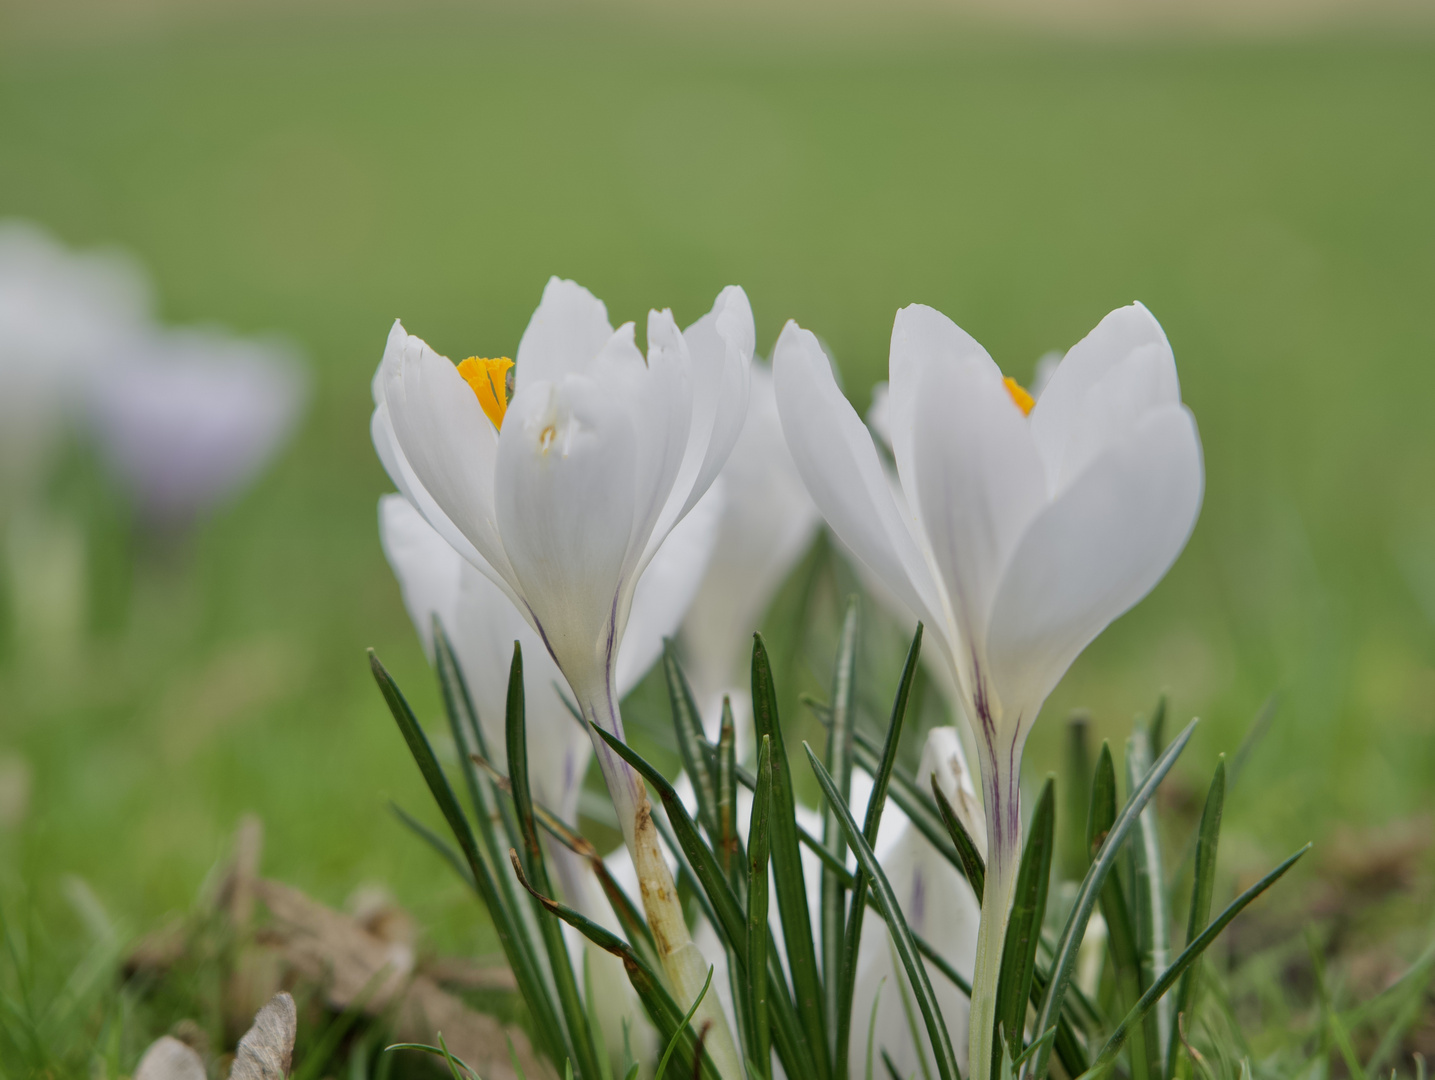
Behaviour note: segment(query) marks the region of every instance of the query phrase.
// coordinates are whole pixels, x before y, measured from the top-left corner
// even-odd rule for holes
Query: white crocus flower
[[[1036,404],[965,332],[932,308],[914,305],[897,313],[890,354],[890,423],[899,490],[893,493],[871,435],[840,392],[815,337],[789,322],[774,353],[777,399],[786,437],[812,497],[840,539],[924,622],[947,663],[978,748],[988,839],[988,864],[972,1000],[970,1067],[973,1080],[986,1080],[990,1072],[996,980],[1021,844],[1018,781],[1023,744],[1045,699],[1079,653],[1102,629],[1150,591],[1178,556],[1195,524],[1203,487],[1201,452],[1193,416],[1182,404],[1173,356],[1159,324],[1140,304],[1117,310],[1065,355]]]
[[[549,649],[587,722],[622,737],[615,670],[637,582],[668,534],[706,492],[728,458],[746,413],[754,328],[746,295],[734,286],[723,291],[710,313],[682,333],[668,311],[649,313],[647,357],[637,349],[631,322],[614,331],[601,302],[573,282],[552,279],[518,346],[512,400],[503,387],[510,361],[471,358],[458,367],[395,324],[374,382],[373,440],[385,467],[400,490],[440,534],[511,599]],[[706,979],[707,965],[691,942],[641,779],[594,734],[594,746],[642,885],[641,898],[679,1001],[693,1002]],[[709,1045],[724,1076],[740,1073],[730,1033],[716,1005],[704,1000],[697,1019],[716,1022]]]
[[[246,340],[212,329],[154,331],[126,346],[113,364],[96,372],[89,382],[89,409],[98,446],[110,467],[131,494],[141,515],[153,524],[183,525],[246,486],[272,457],[297,421],[305,392],[304,374],[291,349],[278,341]]]
[[[895,805],[886,806],[876,852],[908,924],[968,981],[972,976],[979,922],[979,902],[967,881]],[[884,921],[875,913],[869,913],[863,926],[853,1004],[850,1061],[863,1061],[868,1050],[868,1033],[875,1002],[876,1020],[871,1032],[874,1058],[886,1049],[901,1076],[935,1075],[935,1064],[922,1036],[920,1018],[901,972]],[[938,727],[929,732],[918,771],[919,785],[926,791],[934,778],[959,814],[974,804],[976,798],[955,727]],[[948,979],[929,965],[929,975],[943,1019],[955,1045],[966,1036],[969,1000]]]
[[[782,434],[770,368],[754,364],[748,413],[741,433],[723,471],[724,499],[713,558],[683,624],[684,666],[710,738],[716,742],[723,696],[731,697],[741,757],[750,738],[751,714],[748,671],[751,637],[778,588],[810,544],[821,520],[802,482]]]
[[[592,755],[592,741],[561,697],[562,675],[541,641],[505,594],[462,556],[400,495],[385,495],[379,501],[379,528],[382,547],[400,585],[405,605],[430,659],[434,659],[433,625],[436,617],[449,637],[474,705],[488,750],[496,766],[506,771],[506,693],[514,643],[521,644],[524,661],[526,723],[530,733],[529,776],[534,798],[570,825],[576,822],[583,783]],[[619,652],[615,684],[620,698],[633,688],[661,653],[663,637],[673,634],[699,583],[713,544],[720,491],[714,489],[673,531],[638,582],[626,635]],[[604,1031],[609,1047],[621,1048],[626,1023],[636,1039],[650,1031],[618,958],[584,942],[599,1000],[593,1004],[605,1019]],[[616,921],[587,861],[559,845],[548,844],[548,855],[556,866],[567,902],[588,916],[617,931]]]

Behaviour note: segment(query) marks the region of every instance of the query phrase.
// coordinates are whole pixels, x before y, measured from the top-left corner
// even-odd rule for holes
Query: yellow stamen
[[[1024,415],[1029,415],[1036,401],[1028,391],[1021,386],[1016,380],[1010,377],[1004,377],[1003,382],[1012,400],[1021,410]]]
[[[506,357],[489,359],[475,356],[463,360],[457,367],[458,372],[473,390],[483,410],[496,429],[501,429],[508,402],[506,377],[514,362]]]

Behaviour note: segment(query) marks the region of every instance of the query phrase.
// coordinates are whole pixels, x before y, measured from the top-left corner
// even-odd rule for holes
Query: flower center
[[[483,410],[496,429],[501,429],[508,402],[508,376],[515,363],[507,357],[485,358],[474,356],[463,360],[457,367],[458,372],[474,392]]]
[[[553,424],[549,424],[540,432],[540,448],[545,454],[551,446],[556,436],[556,429]]]
[[[1004,384],[1011,398],[1024,415],[1029,415],[1036,401],[1028,391],[1021,386],[1016,380],[1008,376],[1003,379]]]

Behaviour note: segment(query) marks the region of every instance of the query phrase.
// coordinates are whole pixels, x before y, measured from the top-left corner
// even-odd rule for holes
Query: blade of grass
[[[1055,807],[1054,780],[1047,778],[1033,812],[1026,845],[1021,858],[999,971],[995,1020],[999,1032],[1005,1033],[1005,1048],[999,1037],[993,1040],[993,1070],[1001,1069],[1001,1053],[1007,1052],[1012,1062],[1021,1057],[1024,1044],[1023,1037],[1042,919],[1045,913],[1051,866],[1055,844]]]
[[[752,806],[749,831],[748,909],[747,914],[748,948],[747,981],[752,1027],[750,1036],[749,1059],[758,1071],[756,1080],[772,1080],[768,996],[768,977],[769,825],[771,797],[771,738],[763,735],[759,750],[757,773],[758,783]]]
[[[701,1067],[703,1080],[720,1080],[709,1058],[704,1055],[694,1060],[693,1051],[696,1046],[696,1035],[684,1019],[684,1012],[667,991],[665,981],[651,968],[646,965],[626,941],[571,908],[536,891],[526,878],[516,850],[510,850],[510,863],[521,886],[551,913],[577,930],[596,945],[616,956],[622,961],[630,982],[662,1039],[670,1039],[677,1033],[685,1036],[679,1050],[679,1063],[687,1067]]]
[[[540,1043],[554,1061],[560,1060],[564,1052],[562,1029],[544,984],[529,956],[521,945],[514,912],[505,907],[492,872],[480,853],[475,838],[426,736],[397,685],[371,649],[369,655],[371,670],[412,756],[459,845],[472,874],[516,981],[532,1015]]]
[[[719,742],[717,750],[718,832],[709,834],[718,853],[724,869],[737,895],[741,898],[745,893],[745,877],[743,848],[737,829],[736,770],[735,727],[729,699],[724,696]]]
[[[678,662],[673,642],[665,638],[663,652],[663,669],[671,706],[673,723],[678,748],[695,793],[699,820],[710,836],[715,837],[720,833],[717,811],[718,794],[716,752],[707,740],[699,711],[688,682]]]
[[[1186,938],[1188,944],[1194,940],[1209,920],[1213,894],[1218,843],[1223,813],[1226,781],[1225,759],[1223,754],[1218,762],[1198,827],[1195,867]],[[1172,1008],[1174,1017],[1191,1016],[1194,1011],[1200,962],[1198,957],[1182,977],[1177,989]],[[1173,1079],[1186,1063],[1182,1039],[1173,1039],[1168,1052],[1166,1076]]]
[[[1122,877],[1122,869],[1118,862],[1100,893],[1100,906],[1107,926],[1108,946],[1115,983],[1117,1008],[1124,1012],[1135,1005],[1142,993],[1139,947]],[[1117,783],[1109,744],[1104,742],[1094,775],[1087,830],[1089,848],[1094,856],[1114,824],[1117,811]],[[1147,1051],[1147,1033],[1144,1027],[1132,1035],[1132,1080],[1146,1080],[1150,1075],[1150,1057]]]
[[[851,878],[852,899],[847,913],[841,967],[834,975],[840,990],[835,1026],[835,1075],[841,1077],[849,1075],[851,1025],[857,968],[868,890],[865,874],[860,870]],[[898,747],[917,671],[924,628],[919,622],[909,649],[890,717],[881,761],[874,775],[863,826],[863,835],[870,847],[875,845],[896,759]]]
[[[959,861],[959,865],[980,903],[984,892],[985,865],[978,849],[933,775],[931,783],[933,797],[942,821]]]
[[[772,872],[796,1010],[801,1020],[813,1069],[819,1078],[832,1076],[822,1006],[824,997],[818,969],[803,869],[799,848],[795,798],[778,711],[776,690],[766,647],[760,634],[755,634],[751,671],[751,694],[756,737],[771,737],[772,803],[770,823]]]
[[[1167,895],[1156,806],[1150,802],[1138,817],[1131,847],[1134,926],[1139,953],[1142,992],[1149,987],[1170,962],[1169,899]],[[1161,1077],[1171,1039],[1172,1029],[1169,999],[1161,999],[1145,1020],[1145,1048],[1150,1076]],[[1134,790],[1142,776],[1149,770],[1153,754],[1153,740],[1149,729],[1138,724],[1128,740],[1126,762],[1128,790]],[[1164,717],[1165,697],[1158,704],[1157,717]]]
[[[1161,754],[1137,790],[1131,793],[1125,806],[1102,842],[1082,883],[1053,955],[1050,979],[1035,1021],[1034,1030],[1045,1031],[1062,1012],[1065,996],[1073,974],[1077,950],[1084,935],[1091,912],[1124,841],[1136,818],[1187,744],[1198,722],[1193,719]],[[1032,1060],[1029,1074],[1039,1080],[1046,1076],[1050,1060],[1050,1049],[1042,1049]]]
[[[1097,1077],[1112,1065],[1125,1039],[1157,1002],[1238,914],[1286,873],[1311,847],[1307,844],[1290,856],[1235,900],[1186,947],[1181,954],[1152,985],[1117,1027],[1094,1061],[1087,1075]],[[1356,1060],[1348,1063],[1354,1066],[1353,1075],[1364,1075]]]
[[[847,600],[833,672],[831,717],[826,746],[826,767],[844,803],[850,802],[853,753],[853,733],[856,718],[855,681],[858,638],[858,600],[853,596]],[[825,1025],[835,1041],[838,1036],[839,1014],[842,1003],[842,967],[845,937],[846,890],[835,874],[824,869],[821,876],[819,902]],[[840,821],[830,806],[823,818],[823,843],[833,861],[845,864],[846,846]],[[831,1050],[834,1062],[844,1062],[846,1057],[834,1042]]]
[[[436,833],[411,815],[395,802],[391,801],[390,808],[399,821],[437,852],[454,870],[461,880],[477,891],[478,887],[470,869],[459,852],[451,845]]]
[[[711,849],[703,843],[697,828],[669,781],[631,748],[607,732],[595,728],[601,737],[651,785],[658,794],[667,815],[666,826],[656,814],[653,821],[664,834],[671,827],[671,844],[692,875],[699,897],[715,929],[744,974],[749,950],[745,915]],[[783,1011],[792,1008],[784,990],[780,993],[770,988],[768,998],[774,1036],[784,1067],[795,1080],[812,1080],[810,1047],[804,1045],[801,1028],[794,1011],[789,1025]],[[769,956],[769,977],[780,981],[781,973],[775,957]],[[778,810],[774,806],[770,811],[769,836]]]
[[[710,988],[714,970],[711,966],[703,987],[682,1021],[682,1025],[669,1042],[656,1070],[654,1080],[662,1080],[667,1066],[678,1046],[684,1029],[690,1024],[693,1016]],[[699,1033],[699,1047],[695,1052],[701,1055],[701,1040],[704,1033]]]
[[[509,777],[517,820],[525,848],[527,873],[537,890],[547,896],[552,892],[534,813],[527,761],[526,708],[521,647],[515,640],[506,701],[506,728]],[[541,904],[535,904],[540,929],[548,955],[555,987],[566,1024],[571,1058],[576,1059],[581,1080],[597,1080],[601,1072],[573,967],[558,919]]]
[[[886,918],[891,934],[923,1018],[942,1080],[960,1080],[960,1074],[948,1031],[942,1018],[927,974],[890,884],[832,780],[811,748],[804,743],[806,754],[830,805],[834,807],[875,897]]]
[[[1083,712],[1076,712],[1068,719],[1065,761],[1065,799],[1061,823],[1062,849],[1062,867],[1065,878],[1078,881],[1090,864],[1090,851],[1086,842],[1085,831],[1088,818],[1092,771],[1089,742],[1089,716]]]

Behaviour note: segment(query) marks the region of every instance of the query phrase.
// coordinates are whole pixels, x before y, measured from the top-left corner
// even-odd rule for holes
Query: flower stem
[[[678,1005],[689,1009],[707,981],[709,965],[691,939],[675,885],[662,851],[645,785],[640,776],[595,734],[592,741],[639,880],[641,897],[648,922]],[[709,990],[693,1017],[693,1030],[707,1033],[702,1044],[723,1080],[740,1080],[742,1074],[735,1044],[717,995]],[[623,738],[622,719],[610,679],[604,692],[583,700],[582,711],[589,724]]]
[[[990,1080],[992,1070],[996,1000],[1006,933],[1021,851],[1020,798],[1016,768],[1009,775],[992,759],[994,755],[983,753],[981,764],[986,813],[988,852],[972,987],[969,1028],[969,1080]]]

